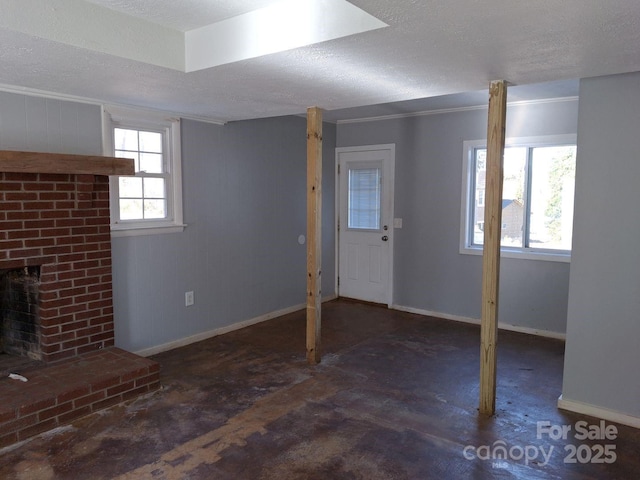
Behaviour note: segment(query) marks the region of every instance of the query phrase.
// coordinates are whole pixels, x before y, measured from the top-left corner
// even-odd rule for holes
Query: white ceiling
[[[28,89],[174,112],[182,115],[224,121],[304,113],[308,106],[319,106],[327,111],[324,117],[332,120],[483,103],[490,80],[504,79],[520,87],[509,89],[524,99],[576,94],[576,78],[640,71],[640,2],[635,0],[354,0],[350,2],[390,26],[385,28],[189,73],[93,49],[90,35],[95,29],[110,33],[114,44],[125,45],[135,54],[137,50],[154,48],[161,53],[176,46],[163,43],[168,38],[275,3],[269,0],[21,0],[0,0],[0,83],[7,89]],[[153,32],[147,45],[141,45],[136,33]],[[70,29],[64,20],[78,17],[82,11],[88,13]],[[393,102],[376,108],[353,108]],[[550,81],[549,85],[528,86]]]

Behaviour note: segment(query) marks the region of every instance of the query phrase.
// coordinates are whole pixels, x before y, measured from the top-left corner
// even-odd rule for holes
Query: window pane
[[[142,178],[136,177],[119,177],[119,194],[120,198],[142,198],[143,194],[142,185]]]
[[[501,244],[502,246],[523,247],[524,203],[525,169],[527,157],[527,147],[510,147],[505,149],[504,162]],[[475,149],[475,183],[473,219],[473,245],[482,245],[484,240],[485,189],[486,177],[486,149]]]
[[[129,151],[117,150],[115,152],[115,157],[122,158],[129,158],[134,159],[134,168],[136,172],[139,171],[139,156],[138,152]]]
[[[150,173],[164,173],[163,166],[162,154],[144,153],[140,153],[140,166],[139,171]]]
[[[570,250],[572,237],[574,189],[575,183],[575,146],[562,146],[558,147],[548,147],[534,148],[532,157],[530,234],[529,247],[534,248]]]
[[[486,167],[486,149],[476,149],[474,153],[475,175],[475,184],[473,217],[472,221],[473,227],[473,239],[472,244],[479,245],[483,244],[485,197]]]
[[[165,164],[164,139],[163,133],[156,131],[151,131],[121,128],[114,128],[115,156],[134,158],[136,177],[119,177],[118,186],[120,220],[134,220],[161,219],[167,217],[167,169]],[[158,174],[164,174],[160,178]]]
[[[166,217],[166,202],[163,200],[152,199],[154,200],[144,199],[144,219],[155,219],[162,218]]]
[[[141,151],[155,153],[162,153],[162,134],[157,132],[141,131],[139,133],[139,140],[140,144],[139,149]]]
[[[114,131],[114,140],[115,144],[114,146],[116,150],[123,150],[138,151],[138,131],[129,129],[115,128]]]
[[[144,197],[148,198],[165,199],[165,180],[162,178],[144,178]]]
[[[525,147],[511,147],[505,148],[504,161],[504,167],[502,215],[501,246],[514,247],[523,247],[524,223],[524,211],[525,171],[528,149]]]
[[[348,180],[349,191],[348,196],[348,228],[357,229],[369,229],[376,230],[380,229],[381,205],[381,168],[350,168]]]
[[[120,199],[120,218],[124,220],[128,220],[143,219],[142,199]]]

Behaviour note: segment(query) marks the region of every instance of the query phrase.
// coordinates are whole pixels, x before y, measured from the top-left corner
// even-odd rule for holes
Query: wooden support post
[[[306,341],[307,361],[311,364],[318,364],[321,359],[321,239],[322,201],[322,110],[316,107],[312,107],[307,110],[307,305],[306,310],[307,318]]]
[[[491,415],[495,414],[497,372],[497,341],[499,274],[502,209],[503,171],[503,162],[505,138],[506,106],[507,90],[506,81],[491,81],[489,96],[486,170],[483,265],[482,288],[481,333],[480,378],[480,414]]]

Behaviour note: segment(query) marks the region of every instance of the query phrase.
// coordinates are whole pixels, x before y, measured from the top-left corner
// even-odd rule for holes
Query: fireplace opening
[[[40,269],[39,265],[21,268],[0,270],[0,363],[20,364],[31,361],[38,361],[42,359],[40,336],[40,328],[38,312],[39,303]],[[7,357],[18,357],[13,359]]]

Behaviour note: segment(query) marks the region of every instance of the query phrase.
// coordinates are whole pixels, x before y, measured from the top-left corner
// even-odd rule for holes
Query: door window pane
[[[353,229],[358,229],[379,230],[381,219],[381,168],[349,168],[348,185],[349,189],[348,198],[348,228]]]

